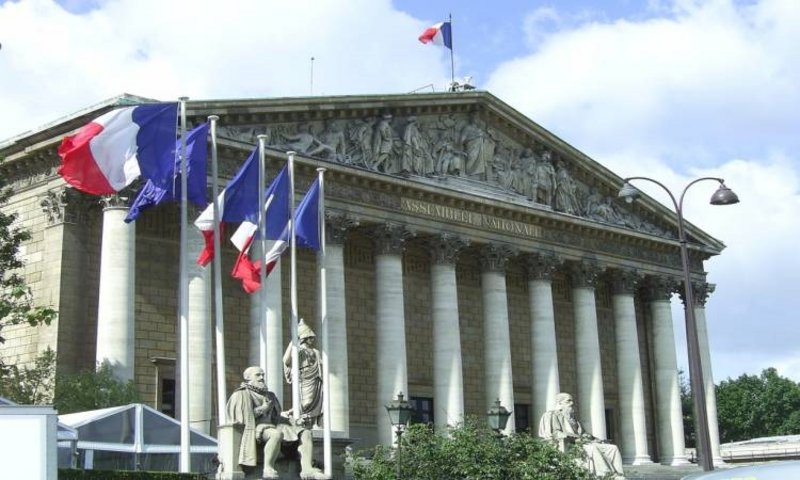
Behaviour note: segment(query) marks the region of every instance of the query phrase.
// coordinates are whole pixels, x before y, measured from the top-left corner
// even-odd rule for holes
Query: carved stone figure
[[[301,318],[298,328],[299,345],[298,350],[300,395],[301,399],[301,421],[307,425],[321,425],[322,407],[322,357],[320,351],[315,346],[316,336],[312,329]],[[292,384],[292,371],[291,344],[289,344],[283,357],[285,377],[288,383]]]
[[[348,130],[349,147],[347,153],[350,158],[352,163],[369,169],[369,163],[372,156],[372,136],[373,120],[365,119],[353,121]]]
[[[536,168],[536,182],[538,190],[535,200],[539,203],[552,206],[553,202],[554,189],[556,184],[556,174],[552,162],[552,153],[548,150],[543,150]]]
[[[560,449],[564,450],[568,444],[580,445],[586,454],[586,466],[595,476],[604,478],[610,474],[616,479],[624,479],[621,455],[617,446],[606,441],[595,437],[588,433],[584,432],[582,425],[574,416],[572,395],[566,393],[558,393],[556,397],[556,408],[544,413],[540,421],[539,430],[539,437],[557,442]]]
[[[425,147],[425,143],[417,123],[417,118],[414,116],[410,116],[403,132],[403,147],[401,161],[401,173],[413,173],[421,175],[427,175],[433,173],[433,162]]]
[[[463,152],[456,150],[450,140],[446,136],[439,140],[434,152],[436,160],[435,172],[440,175],[447,175],[462,176],[464,171],[465,158]]]
[[[267,389],[264,372],[260,367],[252,366],[244,371],[244,382],[230,396],[226,409],[228,423],[243,427],[238,459],[240,466],[257,467],[258,447],[263,446],[263,479],[276,479],[280,477],[275,467],[275,461],[280,451],[281,443],[299,441],[298,448],[301,466],[301,478],[309,479],[324,478],[323,472],[313,467],[312,463],[313,449],[313,440],[311,430],[302,425],[292,421],[289,412],[282,412],[281,407],[276,395]]]
[[[349,163],[347,159],[346,150],[347,145],[342,121],[338,120],[329,120],[325,129],[321,135],[321,141],[332,149],[333,153],[333,160],[340,162]]]
[[[536,158],[531,148],[524,148],[519,159],[519,173],[520,177],[519,184],[520,188],[519,193],[532,200],[535,198],[538,187],[536,183]]]
[[[373,157],[370,167],[372,170],[381,171],[387,173],[394,173],[397,171],[391,161],[395,135],[390,123],[392,116],[386,113],[376,126],[373,135],[372,145]]]
[[[280,146],[281,148],[295,151],[299,153],[311,156],[322,156],[326,157],[335,154],[335,150],[331,146],[327,145],[315,137],[312,131],[312,126],[309,124],[302,124],[298,126],[298,132],[294,134],[284,134],[282,135],[286,142]]]
[[[571,176],[568,170],[563,162],[558,162],[558,168],[556,176],[555,198],[553,206],[555,210],[573,215],[578,213],[577,188],[575,181]]]
[[[466,160],[464,170],[466,175],[480,179],[486,179],[486,173],[487,165],[492,157],[494,150],[493,140],[489,137],[486,129],[477,112],[472,112],[470,116],[470,121],[462,128],[459,140],[462,147],[466,155]]]

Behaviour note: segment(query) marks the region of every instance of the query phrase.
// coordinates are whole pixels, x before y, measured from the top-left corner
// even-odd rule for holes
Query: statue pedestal
[[[220,464],[217,476],[217,480],[245,480],[245,474],[238,463],[239,453],[239,446],[241,442],[242,434],[241,428],[237,428],[233,425],[219,425],[217,430],[218,446],[218,457]]]
[[[218,430],[218,455],[220,466],[216,478],[218,480],[253,480],[262,478],[263,467],[261,456],[259,454],[259,465],[255,467],[243,467],[238,464],[239,452],[242,435],[242,427],[231,425],[219,425]],[[296,443],[289,442],[282,445],[281,452],[275,463],[275,468],[278,472],[281,479],[300,479],[300,466]],[[332,479],[345,479],[345,448],[352,443],[349,438],[334,436],[331,441],[332,459]],[[313,431],[314,441],[314,455],[315,465],[322,470],[323,452],[322,431]]]

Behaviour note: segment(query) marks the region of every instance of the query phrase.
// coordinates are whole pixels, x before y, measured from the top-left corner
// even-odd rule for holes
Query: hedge
[[[157,471],[137,471],[115,470],[91,470],[69,469],[58,469],[58,480],[206,480],[212,478],[205,475],[207,474],[193,473],[161,472]]]

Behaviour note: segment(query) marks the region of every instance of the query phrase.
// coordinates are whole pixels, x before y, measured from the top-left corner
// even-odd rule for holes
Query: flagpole
[[[455,87],[454,65],[453,38],[453,34],[452,15],[448,13],[448,20],[450,27],[450,46],[451,68],[451,87]]]
[[[267,296],[266,280],[267,276],[266,267],[267,241],[266,228],[266,212],[264,207],[264,203],[266,176],[266,164],[265,153],[267,134],[258,135],[259,160],[258,183],[258,230],[260,238],[259,242],[261,265],[259,273],[261,286],[259,290],[259,318],[260,346],[259,351],[261,368],[267,371],[267,305],[268,301]],[[271,379],[266,379],[269,382],[275,381]]]
[[[185,138],[186,126],[186,103],[189,97],[180,97],[180,159],[181,181],[180,229],[179,300],[179,338],[180,410],[180,472],[187,473],[191,471],[189,416],[189,379],[188,356],[188,305],[189,301],[188,288],[188,238],[187,234],[188,214],[188,171],[186,157],[186,142]]]
[[[292,369],[291,373],[292,385],[292,411],[293,417],[296,421],[300,420],[301,413],[299,379],[298,322],[298,304],[296,282],[296,240],[295,209],[294,204],[295,200],[294,171],[294,151],[287,151],[288,161],[288,169],[290,185],[290,262],[290,274],[291,322],[291,343],[292,349],[291,353]]]
[[[222,300],[220,220],[219,209],[218,161],[216,128],[219,117],[211,114],[208,118],[210,124],[211,144],[212,188],[214,229],[213,234],[213,245],[215,254],[213,258],[214,286],[215,326],[217,389],[218,419],[218,425],[225,423],[226,387],[226,374],[223,305]]]
[[[324,475],[328,478],[332,478],[331,420],[330,413],[330,404],[329,361],[328,357],[329,337],[327,306],[326,245],[326,237],[324,183],[324,176],[325,168],[317,168],[319,184],[318,219],[320,248],[319,253],[319,297],[322,353],[323,385],[323,445]]]

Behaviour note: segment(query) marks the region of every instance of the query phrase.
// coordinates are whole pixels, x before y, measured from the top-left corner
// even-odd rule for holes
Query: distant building
[[[383,406],[401,390],[412,400],[419,420],[442,425],[459,421],[465,414],[483,415],[496,398],[513,413],[508,429],[536,429],[539,418],[559,390],[575,394],[579,417],[594,436],[610,438],[621,447],[625,463],[686,463],[670,300],[682,273],[674,213],[649,197],[630,205],[616,200],[623,179],[487,92],[472,90],[452,93],[197,101],[188,102],[189,120],[193,125],[219,114],[219,150],[222,176],[229,179],[254,147],[257,134],[268,134],[270,178],[284,162],[286,149],[297,150],[298,199],[321,167],[326,167],[327,255],[331,416],[333,430],[364,445],[391,441],[391,427]],[[59,319],[47,328],[8,327],[1,355],[7,361],[29,362],[45,345],[57,349],[59,369],[87,368],[107,358],[122,378],[133,378],[147,403],[174,414],[179,223],[177,205],[158,207],[127,227],[122,221],[136,186],[124,195],[99,199],[70,189],[56,173],[60,138],[111,108],[147,100],[124,95],[0,144],[0,174],[15,190],[8,208],[34,236],[23,248],[24,274],[39,301],[59,310]],[[227,379],[228,392],[238,383],[244,367],[264,361],[270,386],[290,404],[289,388],[284,387],[281,356],[289,339],[289,269],[286,263],[269,277],[266,343],[261,345],[258,305],[227,275],[236,255],[224,238],[223,265]],[[190,413],[194,426],[212,432],[215,425],[211,269],[192,268],[190,312]],[[703,305],[713,286],[706,283],[703,263],[725,246],[698,228],[687,225],[706,385],[712,385]],[[310,251],[299,252],[299,314],[318,331],[316,258]],[[713,387],[707,390],[715,457],[719,456]],[[199,234],[190,231],[193,253],[203,245]]]

